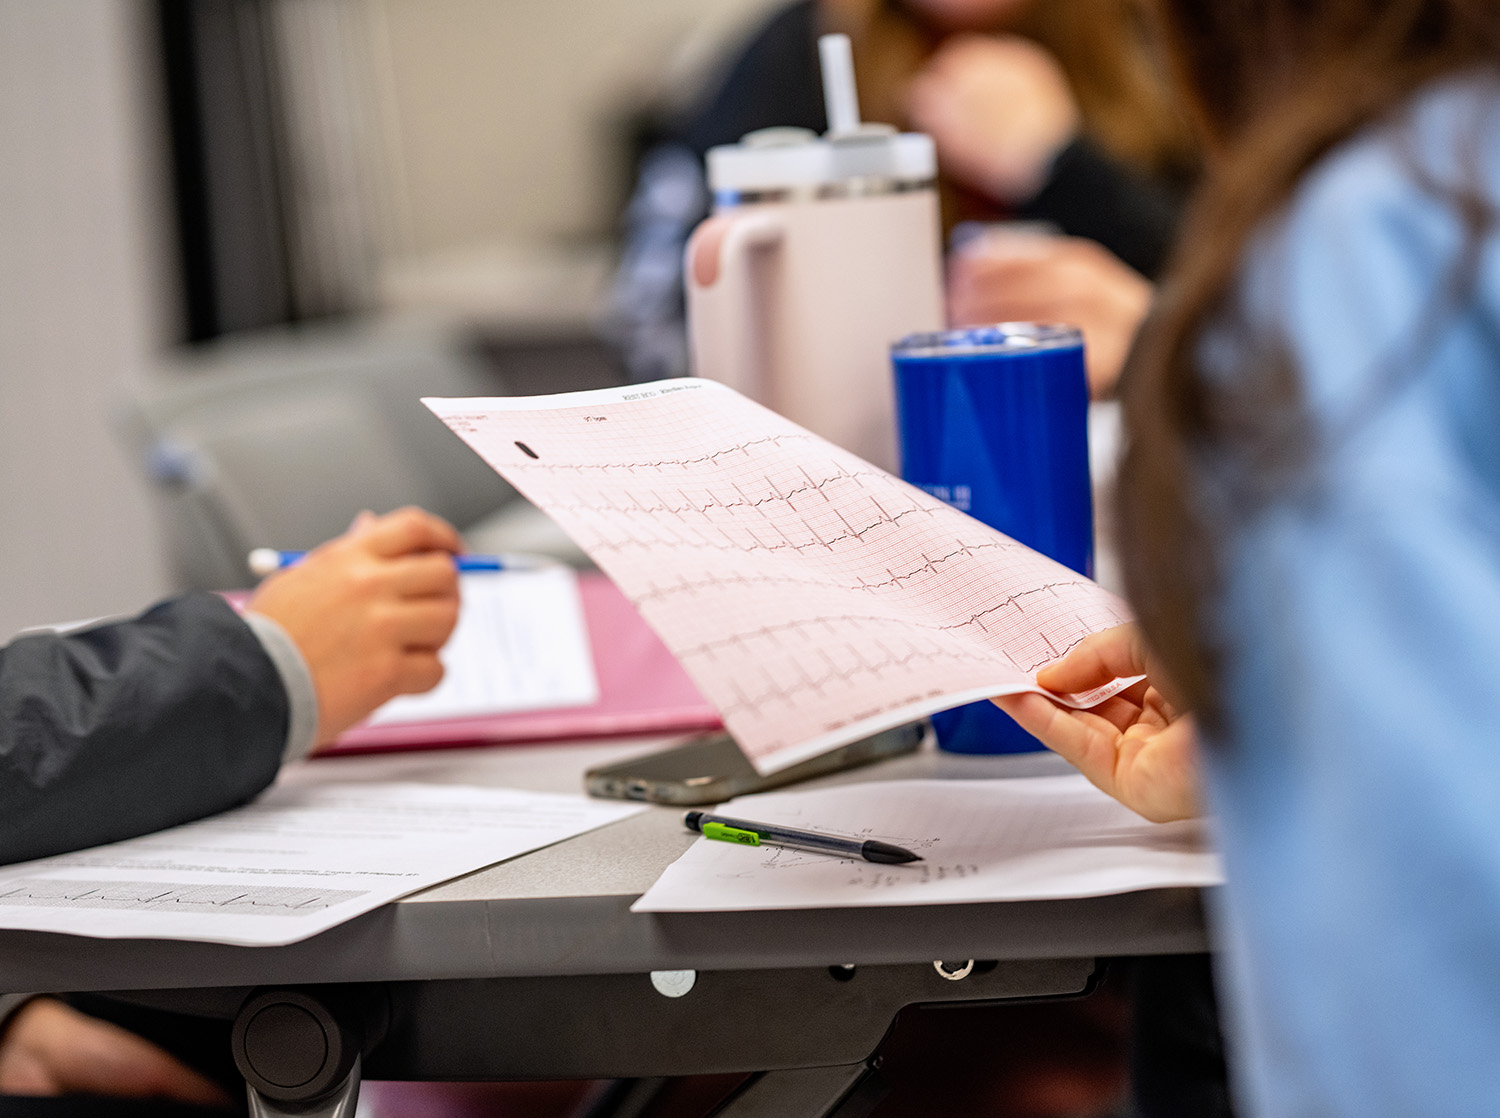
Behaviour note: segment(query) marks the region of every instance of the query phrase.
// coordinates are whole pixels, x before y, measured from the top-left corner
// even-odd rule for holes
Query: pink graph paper
[[[544,397],[426,400],[428,407],[512,484],[562,525],[634,603],[722,717],[758,771],[775,771],[861,736],[977,698],[1035,689],[1034,673],[1089,634],[1129,619],[1124,603],[1098,586],[715,382],[687,379],[611,390]],[[1095,704],[1123,685],[1071,699],[1078,706]]]

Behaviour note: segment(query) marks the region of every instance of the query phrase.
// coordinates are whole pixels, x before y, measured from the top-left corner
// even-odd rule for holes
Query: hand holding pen
[[[324,744],[395,695],[428,690],[440,681],[444,670],[438,654],[456,624],[459,607],[459,581],[452,557],[463,547],[457,532],[443,520],[410,507],[381,517],[362,515],[346,533],[308,553],[302,561],[265,579],[245,608],[275,622],[299,650],[314,683],[318,721],[315,741]]]

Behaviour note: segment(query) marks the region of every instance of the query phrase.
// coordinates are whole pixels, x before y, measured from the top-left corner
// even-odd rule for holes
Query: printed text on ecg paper
[[[428,405],[517,489],[555,518],[632,600],[711,701],[758,770],[772,772],[865,734],[980,697],[1035,688],[1033,673],[1089,634],[1128,619],[1125,604],[1091,582],[718,384],[685,379],[607,391],[522,399],[428,400]],[[1102,694],[1075,697],[1083,706]]]

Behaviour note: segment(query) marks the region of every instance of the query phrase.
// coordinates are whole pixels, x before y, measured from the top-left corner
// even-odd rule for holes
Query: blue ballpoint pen
[[[539,560],[528,556],[459,554],[453,557],[455,565],[459,572],[489,572],[522,569],[533,569],[542,564]],[[308,552],[297,550],[281,550],[270,548],[257,548],[250,552],[248,559],[248,567],[255,576],[263,577],[276,571],[293,565],[303,559]]]

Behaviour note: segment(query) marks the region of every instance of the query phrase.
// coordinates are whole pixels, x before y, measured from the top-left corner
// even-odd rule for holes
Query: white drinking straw
[[[829,136],[836,136],[858,132],[861,122],[853,65],[851,42],[846,34],[825,34],[818,39],[825,105]]]

